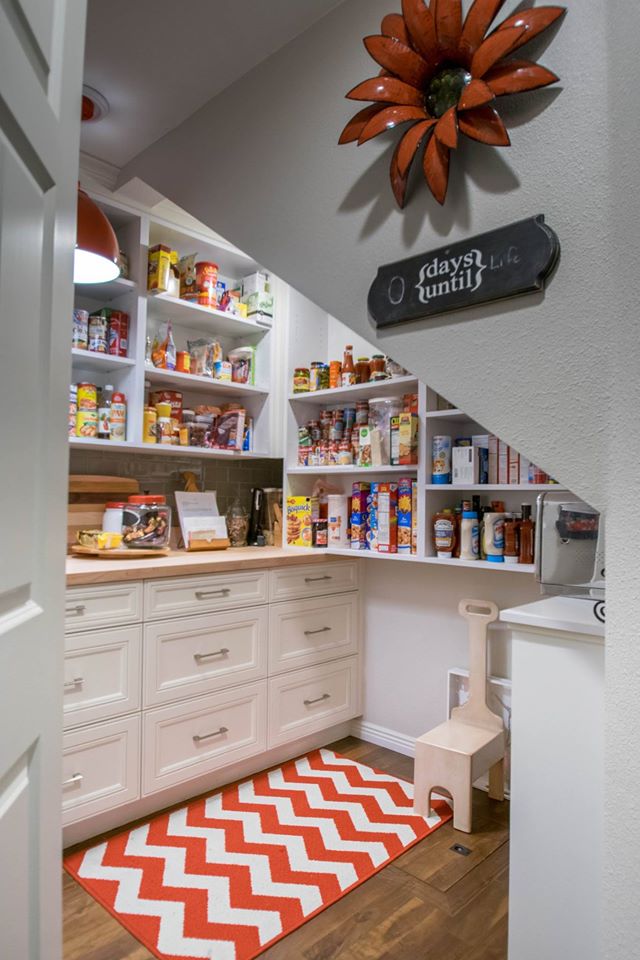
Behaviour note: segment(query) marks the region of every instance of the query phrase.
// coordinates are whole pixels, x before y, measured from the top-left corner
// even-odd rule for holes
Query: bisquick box
[[[410,554],[412,545],[412,493],[413,483],[411,478],[399,478],[397,488],[397,552],[403,554]]]
[[[354,482],[352,486],[351,509],[351,548],[354,550],[368,550],[367,535],[367,525],[368,521],[367,502],[370,492],[370,482]]]
[[[312,520],[319,517],[319,503],[318,498],[301,496],[288,496],[286,503],[286,533],[288,546],[312,547]]]
[[[397,536],[398,532],[397,519],[397,508],[398,496],[396,483],[380,482],[378,489],[378,553],[397,554]]]

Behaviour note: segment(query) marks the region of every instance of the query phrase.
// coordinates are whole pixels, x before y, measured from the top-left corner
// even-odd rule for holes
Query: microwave
[[[537,501],[536,545],[536,578],[540,584],[543,593],[587,598],[596,601],[604,601],[605,595],[604,527],[600,513],[583,501],[550,490],[539,495]]]

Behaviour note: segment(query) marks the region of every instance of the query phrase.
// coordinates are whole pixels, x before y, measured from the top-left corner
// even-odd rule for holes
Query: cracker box
[[[391,465],[416,465],[418,461],[418,432],[419,416],[413,413],[402,413],[391,418]]]
[[[403,554],[411,554],[412,530],[412,478],[401,478],[398,480],[397,497],[397,552]]]
[[[370,491],[367,500],[367,517],[366,538],[369,550],[373,551],[377,551],[378,530],[378,492],[379,482],[371,482]]]
[[[312,527],[312,522],[319,514],[318,498],[299,496],[288,496],[287,501],[286,528],[287,546],[311,547],[312,543],[311,531]]]
[[[397,524],[397,505],[398,501],[397,484],[385,482],[381,482],[378,487],[378,545],[377,549],[379,553],[397,554],[398,529]]]
[[[147,289],[156,293],[167,292],[169,285],[171,263],[170,256],[171,252],[170,247],[161,244],[157,244],[149,249],[148,258],[148,268]]]
[[[366,550],[368,547],[366,534],[367,530],[367,500],[370,494],[370,486],[369,482],[354,482],[352,486],[351,511],[351,548],[354,550]]]
[[[416,556],[418,545],[418,485],[417,480],[412,480],[412,517],[411,540],[411,554]]]

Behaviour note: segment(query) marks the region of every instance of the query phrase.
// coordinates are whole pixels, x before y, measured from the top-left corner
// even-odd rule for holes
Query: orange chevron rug
[[[413,785],[323,748],[169,813],[64,859],[65,869],[160,960],[250,960],[353,889],[451,818],[451,809],[443,799],[435,799],[433,814],[427,820],[412,814]]]

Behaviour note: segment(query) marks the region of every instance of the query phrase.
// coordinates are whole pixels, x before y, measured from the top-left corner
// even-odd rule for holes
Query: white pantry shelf
[[[566,489],[557,484],[477,484],[473,485],[433,484],[425,484],[426,491],[443,492],[515,492],[535,492],[548,491],[565,492]]]
[[[74,368],[80,367],[99,371],[116,370],[134,366],[135,360],[128,357],[121,357],[108,354],[104,354],[82,349],[71,348],[72,364]]]
[[[182,373],[177,371],[160,369],[149,365],[145,365],[145,379],[156,385],[165,386],[170,389],[181,388],[188,391],[220,395],[244,397],[251,396],[267,396],[269,391],[260,387],[228,381],[217,380],[210,377]]]
[[[459,409],[446,409],[448,410],[427,411],[424,416],[428,419],[434,419],[436,420],[443,419],[454,422],[477,423],[474,419]]]
[[[286,469],[286,473],[290,475],[306,475],[310,476],[325,475],[340,475],[345,474],[363,476],[371,476],[391,474],[405,474],[416,475],[418,468],[416,465],[404,466],[388,465],[371,467],[362,467],[350,465],[339,466],[307,467],[290,467]]]
[[[423,557],[423,562],[430,564],[443,565],[452,567],[473,568],[501,573],[518,573],[533,574],[535,571],[535,564],[520,564],[494,563],[489,561],[477,560],[464,560],[457,558],[442,558],[431,556]]]
[[[289,402],[298,402],[319,404],[347,402],[398,395],[407,392],[416,392],[418,388],[418,379],[412,376],[401,376],[384,380],[349,386],[303,393],[293,393],[289,395]]]
[[[199,447],[145,443],[139,443],[128,441],[121,442],[91,438],[69,437],[69,443],[73,447],[109,449],[113,451],[124,449],[130,452],[167,456],[197,457],[219,459],[271,459],[270,455],[262,452],[215,449]]]
[[[178,298],[171,297],[166,294],[149,294],[147,298],[147,313],[150,318],[159,318],[212,334],[234,338],[261,335],[269,331],[271,327],[262,326],[249,319],[238,317],[233,314],[197,304]]]
[[[112,280],[102,283],[97,283],[75,284],[75,296],[80,300],[89,300],[98,303],[106,304],[117,298],[134,291],[138,285],[133,281],[122,277],[118,277]]]
[[[319,553],[325,554],[331,556],[336,556],[356,558],[367,558],[385,560],[390,560],[404,562],[422,562],[418,556],[409,554],[387,554],[369,550],[355,550],[348,547],[341,547],[329,546],[325,548],[291,547],[290,546],[285,548],[293,553],[297,553],[303,556],[311,551],[314,557]]]

